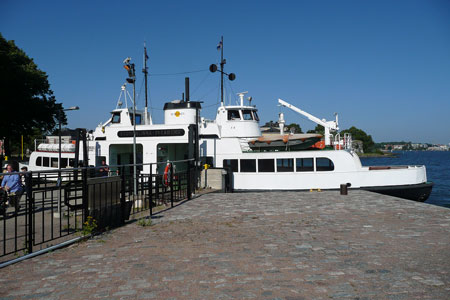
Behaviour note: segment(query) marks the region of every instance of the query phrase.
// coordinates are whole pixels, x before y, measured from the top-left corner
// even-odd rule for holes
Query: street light
[[[133,174],[134,172],[133,179],[134,184],[133,187],[133,195],[136,196],[137,194],[137,184],[136,177],[137,173],[136,158],[136,101],[135,84],[136,78],[135,71],[135,67],[134,63],[130,63],[131,59],[132,58],[128,57],[123,61],[124,65],[124,68],[127,70],[129,77],[125,79],[129,83],[133,84],[133,139]]]
[[[64,108],[59,111],[58,114],[59,132],[58,130],[59,136],[59,145],[58,166],[58,170],[59,168],[58,175],[58,179],[57,184],[59,188],[58,199],[58,211],[53,215],[58,218],[59,218],[61,214],[61,159],[62,161],[61,152],[62,152],[61,145],[61,134],[62,128],[61,130],[62,120],[62,112],[67,111],[79,110],[79,106],[74,106],[64,109]]]

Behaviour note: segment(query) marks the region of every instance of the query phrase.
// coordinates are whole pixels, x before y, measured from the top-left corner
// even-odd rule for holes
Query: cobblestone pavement
[[[152,226],[142,227],[135,222],[85,242],[9,266],[0,271],[0,299],[276,299],[450,299],[450,209],[361,191],[350,191],[348,196],[340,196],[338,191],[322,192],[277,192],[222,194],[207,194],[162,213],[152,220]]]

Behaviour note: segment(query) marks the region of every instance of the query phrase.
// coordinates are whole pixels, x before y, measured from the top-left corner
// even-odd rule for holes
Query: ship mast
[[[145,41],[144,43],[144,54],[143,58],[144,62],[144,67],[142,70],[143,74],[144,72],[145,86],[145,103],[144,116],[145,124],[152,124],[151,116],[149,116],[148,111],[148,90],[147,92],[148,84],[148,71],[147,62],[148,58],[146,46]]]
[[[218,70],[218,69],[216,64],[211,64],[209,68],[210,72],[214,72],[218,71],[221,73],[221,104],[223,107],[224,101],[223,80],[225,74],[226,75],[227,75],[230,81],[231,81],[235,80],[236,76],[234,73],[227,74],[227,73],[223,71],[224,67],[226,63],[226,59],[223,58],[223,36],[221,36],[221,39],[217,47],[218,50],[221,50],[221,52],[220,70]]]
[[[224,64],[226,64],[226,60],[223,59],[223,36],[221,36],[221,40],[219,44],[219,45],[221,52],[220,70],[221,74],[221,102],[222,106],[224,102],[223,95],[223,77],[224,73],[223,72]]]

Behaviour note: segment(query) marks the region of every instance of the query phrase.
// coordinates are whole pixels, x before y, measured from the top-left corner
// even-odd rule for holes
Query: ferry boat
[[[164,103],[164,124],[154,124],[147,110],[137,110],[128,106],[122,107],[123,103],[120,99],[108,120],[97,127],[87,138],[89,164],[98,166],[103,159],[110,165],[119,165],[137,163],[162,163],[157,165],[152,165],[152,173],[164,173],[164,162],[195,158],[198,166],[208,164],[214,168],[224,168],[230,172],[232,189],[236,191],[299,190],[333,190],[345,185],[350,189],[362,189],[418,201],[425,201],[430,195],[433,183],[427,181],[426,167],[422,165],[377,167],[363,166],[357,154],[352,148],[351,135],[338,135],[338,119],[331,121],[321,120],[280,99],[279,103],[302,114],[311,120],[326,127],[324,137],[316,134],[284,133],[284,117],[280,115],[280,133],[275,135],[266,135],[261,133],[256,106],[245,102],[245,93],[239,93],[240,103],[236,105],[224,105],[223,96],[214,121],[201,117],[201,102],[189,100],[189,83],[187,78],[185,92],[186,98]],[[39,150],[30,160],[30,167],[46,161],[44,150]],[[63,166],[70,166],[70,160],[73,154],[63,153]],[[223,54],[220,66],[221,75],[228,75],[230,79],[235,79],[234,74],[228,74],[223,71]],[[48,159],[51,167],[58,166],[56,155]],[[150,165],[144,165],[138,172],[150,173]],[[127,100],[125,84],[121,89],[125,96],[125,104]],[[212,72],[218,71],[217,65],[209,67]]]

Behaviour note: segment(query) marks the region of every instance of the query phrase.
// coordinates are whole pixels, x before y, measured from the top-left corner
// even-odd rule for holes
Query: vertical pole
[[[145,118],[145,124],[148,124],[148,115],[147,117],[148,111],[148,101],[147,84],[147,76],[148,72],[147,67],[147,57],[148,59],[146,48],[145,42],[144,44],[144,67],[143,71],[145,80]]]
[[[136,162],[137,164],[136,155],[136,107],[135,86],[135,79],[136,81],[135,75],[134,64],[132,64],[134,78],[133,79],[133,126],[134,124],[133,133],[133,180],[134,184],[133,195],[136,196],[137,188],[137,184],[136,177],[137,171]]]
[[[124,224],[125,220],[125,195],[126,189],[125,176],[124,167],[123,167],[120,168],[121,183],[120,206],[121,204],[121,224]]]
[[[87,172],[88,172],[87,167],[84,166],[82,170],[82,191],[83,211],[83,223],[85,223],[89,214],[88,199],[89,199],[88,195]]]
[[[23,153],[23,135],[21,135],[21,158],[23,162],[24,151]]]
[[[27,247],[28,253],[32,253],[33,249],[33,211],[34,201],[32,187],[32,172],[29,172],[25,174],[26,193],[28,220],[28,234]]]
[[[61,116],[59,116],[59,125],[58,127],[59,131],[58,129],[59,135],[59,146],[58,150],[59,148],[58,163],[58,169],[61,169]]]
[[[188,200],[191,200],[191,163],[189,160],[187,170],[187,196]]]
[[[148,184],[149,186],[149,197],[150,213],[150,217],[152,216],[153,212],[152,213],[153,199],[153,179],[152,168],[152,164],[150,164],[150,175]]]
[[[171,163],[170,166],[170,189],[171,205],[172,209],[173,207],[173,201],[174,203],[173,195],[174,197],[173,192],[173,163]]]
[[[58,178],[57,182],[58,188],[58,193],[57,202],[58,200],[57,207],[57,212],[52,215],[57,218],[61,218],[61,159],[62,161],[61,155],[62,157],[61,150],[62,152],[61,145],[61,112],[59,112],[59,125],[58,130],[59,136],[59,140],[58,167]],[[53,199],[52,202],[53,204]]]
[[[186,102],[189,102],[190,100],[189,81],[189,77],[185,77],[185,92]]]
[[[224,73],[223,72],[223,68],[225,63],[223,59],[223,35],[221,38],[221,60],[220,64],[221,70],[221,101],[222,107],[224,102],[223,95],[223,77]]]

